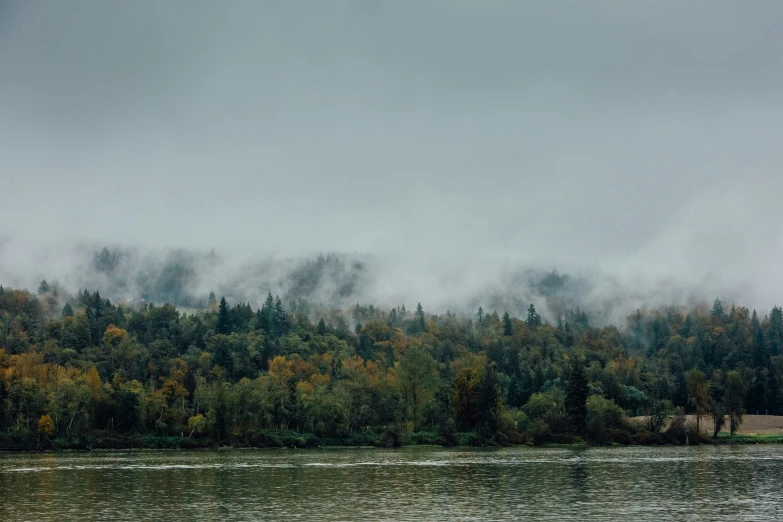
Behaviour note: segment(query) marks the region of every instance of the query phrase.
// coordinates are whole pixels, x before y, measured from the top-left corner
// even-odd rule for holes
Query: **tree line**
[[[469,444],[572,442],[607,443],[699,442],[719,433],[726,418],[733,435],[746,413],[783,414],[783,315],[777,306],[763,318],[743,307],[725,308],[720,301],[690,309],[675,307],[635,311],[622,326],[592,326],[586,312],[574,308],[553,324],[544,320],[531,303],[524,318],[478,309],[474,317],[427,313],[420,303],[412,311],[401,305],[390,310],[358,304],[347,310],[332,310],[317,318],[287,311],[283,302],[270,294],[259,308],[211,296],[206,310],[184,315],[171,305],[123,306],[86,289],[73,296],[43,281],[37,293],[0,287],[0,448],[165,446],[366,444],[395,445],[406,443]],[[696,414],[697,427],[685,423],[683,413]],[[644,416],[643,425],[628,421],[633,416]]]

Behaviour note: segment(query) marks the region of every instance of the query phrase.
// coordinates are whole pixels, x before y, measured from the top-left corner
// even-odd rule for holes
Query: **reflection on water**
[[[214,452],[106,452],[51,454],[0,454],[0,520],[194,519],[201,520],[275,520],[295,518],[302,520],[566,520],[783,520],[783,446],[701,447],[558,449],[511,448],[482,450],[421,448],[394,450],[362,449],[224,451]]]

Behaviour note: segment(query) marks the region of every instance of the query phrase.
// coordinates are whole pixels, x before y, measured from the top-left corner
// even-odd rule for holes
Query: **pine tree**
[[[776,306],[771,310],[769,317],[769,331],[767,340],[769,344],[771,355],[780,355],[783,344],[783,311],[780,307]]]
[[[231,376],[233,372],[233,362],[229,340],[231,338],[223,337],[213,337],[217,340],[214,353],[214,363],[222,367],[226,371],[229,376]]]
[[[318,323],[317,326],[317,331],[318,335],[325,335],[327,331],[327,328],[323,318],[321,318]]]
[[[270,337],[274,335],[274,300],[270,291],[261,307],[257,312],[256,317],[256,328],[262,330],[266,335]]]
[[[586,433],[587,401],[589,392],[588,383],[581,360],[575,356],[571,360],[569,368],[568,379],[566,391],[566,412],[569,429],[573,434],[582,436]]]
[[[503,336],[509,337],[513,335],[512,323],[509,315],[507,310],[502,317],[503,329]]]
[[[416,319],[416,327],[419,332],[425,332],[426,330],[425,316],[423,308],[420,302],[417,305],[415,314],[416,316],[415,321]]]
[[[681,337],[687,338],[691,335],[691,331],[693,326],[693,320],[691,314],[687,314],[682,326],[680,333]]]
[[[522,399],[522,387],[521,378],[516,375],[513,375],[510,380],[507,393],[507,397],[506,404],[513,408],[517,408],[523,406]]]
[[[276,337],[284,336],[290,331],[290,325],[286,311],[279,296],[277,296],[274,303],[273,327]]]
[[[475,322],[476,328],[480,331],[483,329],[485,320],[483,308],[480,305],[479,307],[476,314],[475,315]]]
[[[719,298],[716,298],[713,304],[711,313],[714,318],[724,318],[724,310],[723,305]]]
[[[541,319],[539,315],[536,310],[535,306],[531,303],[528,309],[528,315],[526,323],[531,327],[535,328],[541,325]]]
[[[494,364],[488,364],[485,369],[478,385],[476,397],[476,418],[478,430],[484,437],[493,439],[497,436],[500,426],[500,419],[502,411],[502,398],[496,369]]]
[[[753,355],[752,355],[754,367],[760,367],[766,365],[769,361],[769,354],[763,328],[758,324],[758,320],[756,320],[756,326],[753,330],[752,351]]]
[[[218,312],[215,330],[217,334],[227,335],[231,333],[231,325],[228,306],[225,297],[221,297]]]
[[[37,293],[40,295],[47,293],[51,291],[51,288],[48,282],[47,282],[44,278],[39,285]]]
[[[393,307],[389,315],[389,323],[388,321],[389,326],[395,326],[397,322],[397,309]]]
[[[570,323],[566,322],[564,328],[564,337],[563,344],[567,347],[571,347],[574,342],[574,335],[572,330],[570,326]]]
[[[62,316],[63,318],[68,317],[73,317],[74,313],[73,309],[70,303],[66,303],[63,308],[62,312]]]

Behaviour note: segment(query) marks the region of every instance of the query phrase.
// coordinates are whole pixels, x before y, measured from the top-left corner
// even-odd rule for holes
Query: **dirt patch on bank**
[[[738,433],[747,435],[754,434],[772,434],[783,435],[783,416],[765,415],[744,415],[742,423],[739,428]],[[712,434],[712,418],[708,416],[702,416],[700,423],[700,430],[708,434]],[[642,416],[640,417],[633,417],[629,420],[642,427],[646,424],[647,418]],[[695,415],[686,415],[686,425],[695,427],[696,423],[696,419]],[[729,420],[726,416],[726,423],[721,431],[729,433]],[[672,419],[670,418],[665,425],[668,426]]]

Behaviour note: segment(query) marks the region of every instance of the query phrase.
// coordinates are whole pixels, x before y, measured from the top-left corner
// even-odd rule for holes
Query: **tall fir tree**
[[[502,397],[495,364],[489,363],[485,368],[477,387],[476,398],[476,422],[479,432],[485,437],[491,439],[495,438],[499,430],[502,410]]]
[[[290,323],[285,309],[279,296],[277,296],[274,303],[273,328],[276,337],[280,337],[286,335],[290,330]]]
[[[221,297],[218,312],[215,330],[217,334],[227,335],[231,333],[231,325],[229,311],[227,303],[225,297]]]
[[[583,364],[577,356],[573,356],[571,360],[569,366],[568,378],[565,403],[567,420],[570,432],[577,435],[583,436],[586,431],[587,407],[587,401],[589,392],[588,383],[584,370]]]
[[[417,305],[415,314],[416,328],[417,332],[422,332],[426,331],[425,314],[422,306],[420,302]]]
[[[513,332],[512,323],[509,315],[507,310],[502,317],[503,329],[503,335],[507,337],[512,336]]]
[[[535,308],[534,304],[531,303],[528,309],[528,316],[526,322],[529,326],[534,328],[541,325],[541,319]]]

